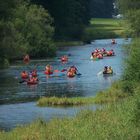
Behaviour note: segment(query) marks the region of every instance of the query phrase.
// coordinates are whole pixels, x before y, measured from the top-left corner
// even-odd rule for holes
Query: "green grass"
[[[85,33],[83,37],[83,40],[88,40],[101,39],[110,38],[123,37],[124,35],[125,30],[123,25],[124,23],[122,19],[109,19],[97,18],[93,18],[95,19],[91,19],[90,24],[90,26],[85,29]]]
[[[120,82],[116,82],[114,83],[113,83],[111,87],[108,89],[104,91],[100,91],[95,97],[75,97],[71,98],[63,97],[62,98],[58,97],[42,97],[37,101],[37,105],[40,106],[69,106],[77,105],[90,104],[101,104],[115,102],[119,101],[121,99],[128,97],[128,94],[127,93],[123,93],[122,89],[121,91],[121,86]]]
[[[72,46],[78,46],[83,45],[83,42],[81,41],[56,41],[55,43],[57,47],[61,47]]]
[[[112,97],[113,100],[107,100],[108,101],[106,102],[110,104],[105,104],[101,107],[99,108],[95,111],[89,110],[83,111],[77,114],[76,117],[72,118],[68,118],[58,119],[56,118],[48,122],[46,122],[42,120],[38,120],[30,124],[18,127],[9,132],[0,132],[0,140],[56,140],[86,140],[84,139],[91,140],[105,140],[103,139],[110,140],[137,140],[140,136],[139,131],[140,133],[140,124],[139,126],[140,118],[139,120],[140,110],[139,106],[140,104],[140,85],[136,88],[135,88],[133,96],[127,96],[127,99],[123,96],[119,96],[124,93],[120,90],[121,82],[115,82],[110,89],[106,90],[106,91],[99,94],[95,99],[91,97],[91,102],[96,99],[97,100],[102,102],[100,103],[105,103],[106,99]],[[84,103],[90,102],[89,101],[88,97],[86,101],[84,98]],[[82,102],[81,98],[76,98],[76,100]],[[116,99],[114,100],[117,96],[118,95],[117,102],[116,103]],[[118,101],[118,99],[123,98],[125,99]],[[119,94],[113,94],[117,92]],[[102,100],[105,99],[105,101]]]
[[[80,112],[77,116],[73,118],[55,119],[54,119],[49,122],[47,122],[39,120],[29,125],[21,126],[23,127],[18,127],[15,129],[9,132],[0,132],[0,139],[3,140],[86,140],[84,139],[91,140],[137,140],[139,133],[139,129],[140,128],[135,125],[135,115],[134,110],[135,112],[136,101],[137,97],[130,97],[125,100],[121,101],[118,103],[114,103],[107,105],[103,105],[105,106],[101,109],[96,110],[95,112],[90,110]]]
[[[122,87],[122,82],[120,81],[116,81],[118,82],[114,82],[110,88],[106,90],[102,91],[101,91],[98,93],[97,94],[95,97],[95,103],[99,104],[103,104],[107,103],[116,102],[120,100],[121,99],[123,99],[129,97],[129,94],[128,93],[124,93],[121,87]]]
[[[57,98],[59,97],[43,97],[39,99],[37,103],[38,106],[56,106],[54,105],[63,106],[69,106],[67,105],[71,106],[74,105],[78,105],[89,104],[94,103],[94,98],[92,97],[85,98],[83,97],[67,98],[68,97]]]

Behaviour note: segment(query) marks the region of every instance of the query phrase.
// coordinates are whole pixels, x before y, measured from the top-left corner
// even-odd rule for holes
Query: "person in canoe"
[[[70,77],[74,77],[77,73],[78,70],[77,69],[74,65],[70,67],[67,72],[67,76]]]
[[[73,70],[74,74],[77,74],[78,69],[74,66],[74,65],[70,67],[70,68],[72,72]]]
[[[110,50],[112,56],[116,55],[115,54],[114,50],[112,50],[114,49]]]
[[[105,66],[103,72],[103,74],[113,74],[113,70],[111,66],[107,67],[109,66]]]
[[[103,74],[107,74],[108,68],[109,67],[105,66],[103,72]]]
[[[21,78],[23,79],[27,79],[29,77],[28,72],[24,71],[22,71],[21,74]]]
[[[30,77],[27,82],[27,84],[32,84],[30,85],[34,84],[37,84],[39,80],[38,79],[37,77]]]
[[[113,70],[111,66],[109,66],[107,70],[107,73],[112,74],[113,72]]]
[[[23,62],[26,64],[28,64],[30,60],[30,58],[28,54],[26,54],[23,59]]]
[[[115,38],[114,40],[113,38],[111,44],[116,44]]]
[[[103,57],[102,53],[99,53],[97,56],[98,59],[103,59]]]
[[[105,48],[102,48],[101,50],[102,54],[105,54],[106,52]]]
[[[48,64],[45,68],[45,74],[49,75],[52,74],[53,74],[53,67],[52,66]]]
[[[34,69],[31,73],[32,77],[37,77],[37,70]]]
[[[64,62],[68,61],[68,56],[65,55],[61,57],[61,61]]]

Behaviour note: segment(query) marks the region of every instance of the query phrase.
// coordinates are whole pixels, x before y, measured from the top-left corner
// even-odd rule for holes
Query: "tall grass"
[[[110,88],[106,90],[102,91],[101,91],[94,97],[75,97],[71,98],[63,97],[62,98],[58,97],[42,97],[37,101],[37,105],[41,107],[41,106],[45,107],[43,106],[70,106],[75,105],[92,104],[103,104],[107,103],[116,102],[120,100],[121,99],[128,97],[128,94],[123,92],[122,88],[121,90],[122,84],[122,82],[118,81],[120,82],[114,82]]]
[[[106,90],[102,91],[99,92],[95,97],[95,103],[101,104],[115,102],[119,101],[119,100],[130,96],[128,95],[130,94],[123,92],[122,87],[122,81],[116,81],[118,82],[114,82],[110,88]]]
[[[56,105],[60,106],[65,105],[63,106],[72,105],[76,105],[89,104],[94,103],[94,98],[92,97],[84,98],[80,97],[70,98],[64,97],[60,98],[56,97],[43,97],[39,99],[37,103],[38,106],[49,106]]]
[[[96,112],[89,110],[80,112],[75,118],[54,119],[51,121],[47,123],[44,121],[39,120],[29,125],[23,126],[24,127],[19,127],[15,129],[10,132],[0,132],[0,139],[3,140],[86,140],[84,139],[91,140],[105,140],[103,139],[110,140],[137,140],[139,135],[140,130],[138,126],[135,125],[135,107],[137,103],[136,97],[134,96],[135,97],[130,97],[125,100],[123,100],[118,103],[114,103],[106,105],[101,109],[94,111]]]
[[[137,85],[138,82],[139,84],[140,80],[140,47],[139,49],[140,43],[140,38],[137,38],[137,40],[136,38],[130,46],[128,53],[129,53],[129,57],[126,61],[126,66],[123,77],[124,84],[123,88],[125,92],[126,91],[132,93],[133,93],[133,91]]]

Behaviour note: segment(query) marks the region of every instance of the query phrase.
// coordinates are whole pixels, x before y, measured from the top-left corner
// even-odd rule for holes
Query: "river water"
[[[61,48],[57,53],[57,57],[53,59],[37,60],[32,60],[30,65],[24,65],[23,62],[19,61],[14,64],[8,69],[4,70],[0,70],[0,129],[8,130],[17,126],[18,125],[26,124],[31,122],[39,118],[43,118],[45,120],[49,120],[55,117],[59,117],[61,118],[67,116],[73,116],[81,110],[87,109],[96,109],[96,106],[91,106],[69,107],[47,107],[41,108],[36,106],[36,100],[42,96],[46,96],[51,97],[49,96],[68,97],[75,97],[79,96],[82,97],[91,96],[95,96],[98,91],[108,88],[112,82],[120,78],[123,70],[123,65],[124,61],[123,61],[126,57],[125,51],[122,45],[130,43],[130,39],[126,41],[127,40],[121,39],[116,39],[117,44],[111,46],[111,39],[105,40],[96,40],[88,45]],[[78,69],[78,71],[83,75],[72,78],[68,78],[65,74],[59,77],[47,77],[43,74],[46,64],[51,64],[55,70],[61,70],[70,66],[75,65]],[[39,85],[29,86],[25,83],[20,84],[20,72],[23,70],[27,70],[29,71],[34,68],[38,69],[39,79]],[[97,48],[104,48],[107,50],[114,49],[116,56],[110,57],[105,57],[104,59],[96,61],[90,60],[90,55],[92,51]],[[111,66],[116,74],[112,76],[108,76],[104,77],[103,75],[97,75],[97,73],[101,71],[105,65]],[[70,55],[68,63],[62,64],[59,58],[63,55]]]

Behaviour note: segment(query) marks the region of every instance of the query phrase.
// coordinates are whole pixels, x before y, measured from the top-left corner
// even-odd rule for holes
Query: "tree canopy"
[[[48,1],[42,0],[32,0],[32,2],[43,5],[49,12],[54,19],[55,33],[55,38],[58,39],[70,39],[68,38],[75,39],[79,39],[85,25],[87,25],[89,22],[90,17],[89,16],[89,1],[91,0],[58,0],[46,0]]]
[[[132,0],[134,1],[128,0],[118,0],[117,3],[118,1],[118,6],[120,10],[120,12],[124,14],[125,18],[127,21],[128,27],[131,32],[132,35],[138,37],[140,36],[140,25],[139,27],[140,19],[140,1],[138,0]]]
[[[90,11],[91,17],[98,18],[111,18],[114,12],[114,4],[113,6],[114,0],[90,0]]]
[[[22,58],[24,54],[28,53],[33,57],[45,57],[54,55],[55,51],[55,48],[52,41],[53,31],[54,33],[54,28],[52,27],[52,23],[53,21],[49,14],[47,10],[46,10],[41,6],[35,5],[23,0],[14,0],[12,1],[10,0],[0,1],[0,16],[1,14],[0,21],[0,31],[1,29],[0,36],[0,62],[1,64],[5,63],[5,60],[11,60],[19,58]]]

